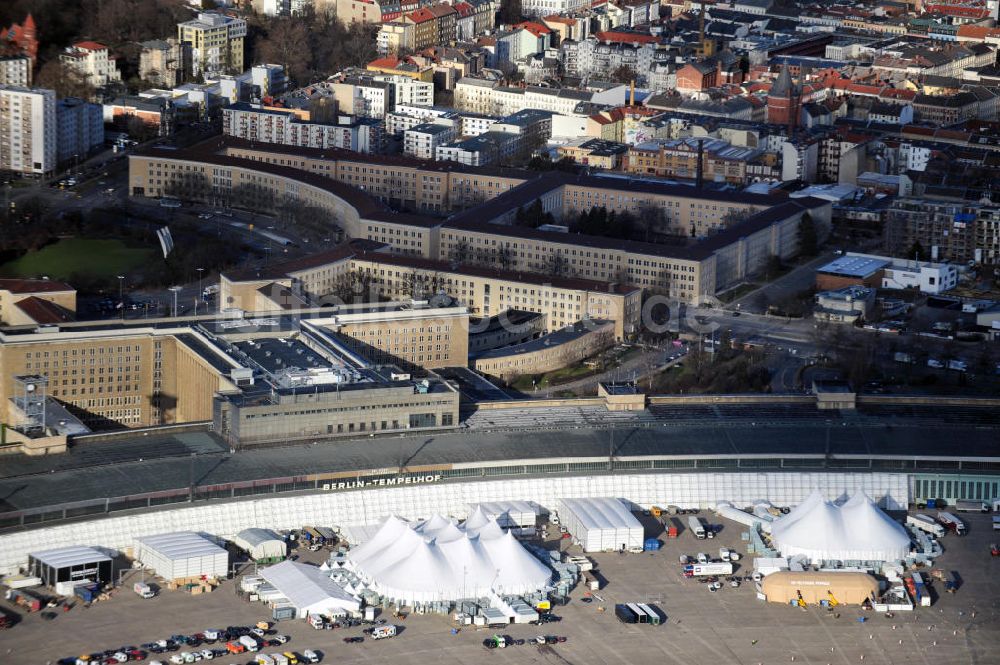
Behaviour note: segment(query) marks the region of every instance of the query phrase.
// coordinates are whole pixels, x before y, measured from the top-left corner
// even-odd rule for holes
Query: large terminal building
[[[548,348],[538,335],[562,335],[577,347],[590,334],[622,339],[635,331],[644,294],[656,291],[687,302],[713,294],[762,268],[769,257],[795,254],[799,227],[808,216],[822,232],[830,221],[828,202],[779,199],[601,177],[464,168],[327,151],[261,151],[245,143],[214,141],[191,150],[154,150],[130,158],[129,187],[133,196],[170,196],[245,205],[250,196],[260,211],[293,204],[319,209],[336,223],[342,243],[317,254],[260,269],[229,271],[220,278],[219,315],[142,321],[24,325],[0,329],[0,421],[20,428],[4,428],[3,452],[0,469],[0,570],[13,570],[27,563],[28,552],[80,545],[120,549],[154,533],[197,530],[228,537],[253,526],[287,530],[311,523],[376,525],[389,513],[411,518],[465,514],[468,503],[528,499],[550,509],[567,497],[621,497],[638,506],[714,507],[720,500],[746,506],[763,497],[780,506],[796,505],[818,488],[828,499],[861,491],[893,511],[930,498],[987,500],[1000,495],[998,399],[839,395],[835,404],[811,395],[647,396],[626,387],[604,385],[596,398],[517,401],[468,393],[444,369],[482,366],[501,376],[512,370],[497,350],[512,345],[527,359]],[[681,247],[517,226],[518,211],[540,207],[559,223],[592,206],[637,213],[653,210],[668,232],[693,236]],[[382,303],[322,306],[360,274]],[[496,323],[504,316],[518,321],[525,332],[512,333]],[[393,212],[388,205],[419,210],[420,214]]]

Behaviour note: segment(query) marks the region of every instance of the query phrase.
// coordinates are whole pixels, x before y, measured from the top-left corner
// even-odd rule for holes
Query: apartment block
[[[212,77],[227,73],[239,73],[243,71],[244,63],[244,44],[247,31],[247,24],[245,20],[216,12],[201,12],[195,19],[178,24],[178,42],[190,44],[192,56],[192,73]]]
[[[329,122],[302,121],[294,111],[271,108],[240,102],[223,109],[223,133],[227,136],[258,142],[320,149],[337,148],[364,153],[376,153],[381,151],[384,140],[384,133],[380,125],[372,119],[347,116],[338,116]]]
[[[99,88],[112,83],[121,81],[121,73],[118,68],[116,58],[110,55],[108,47],[100,43],[91,41],[83,41],[66,48],[65,52],[60,55],[60,59],[64,66],[79,75],[86,83],[95,88]]]
[[[141,43],[139,67],[139,78],[149,82],[158,87],[173,88],[181,85],[187,72],[191,71],[191,46],[172,38],[164,40],[159,39],[146,41]]]
[[[101,105],[91,103],[75,98],[64,98],[57,101],[56,110],[58,133],[57,160],[61,164],[73,161],[81,161],[104,144],[104,126],[103,109]]]
[[[42,175],[52,172],[56,167],[58,155],[57,150],[57,135],[56,96],[53,90],[0,86],[0,170],[8,170],[25,174]]]
[[[30,57],[26,55],[0,55],[0,85],[24,87],[30,87],[32,82],[32,61]]]

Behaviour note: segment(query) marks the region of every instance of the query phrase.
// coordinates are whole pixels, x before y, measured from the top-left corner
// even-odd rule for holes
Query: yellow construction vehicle
[[[832,591],[828,590],[828,604],[831,609],[840,605],[839,601],[835,597]]]
[[[799,607],[805,610],[807,606],[803,598],[800,590],[797,590],[797,600],[796,602]]]

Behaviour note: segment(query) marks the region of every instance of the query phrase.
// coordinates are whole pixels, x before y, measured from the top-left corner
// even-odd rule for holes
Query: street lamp
[[[173,293],[173,317],[177,318],[178,314],[178,303],[177,299],[178,297],[178,293],[182,288],[178,286],[173,286],[167,289]]]
[[[119,282],[119,306],[121,310],[121,319],[123,323],[125,319],[125,306],[123,298],[123,282],[125,278],[123,275],[118,275],[117,278]]]
[[[198,304],[202,297],[202,276],[204,269],[200,267],[195,269],[198,273],[198,292],[196,296],[195,305],[195,314],[197,317],[198,311]]]

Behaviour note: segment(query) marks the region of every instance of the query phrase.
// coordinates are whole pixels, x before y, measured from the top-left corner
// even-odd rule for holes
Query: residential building
[[[110,56],[108,46],[92,41],[83,41],[66,48],[60,56],[60,60],[69,70],[74,72],[89,85],[95,88],[100,88],[108,84],[121,81],[121,73],[118,69],[116,59]]]
[[[977,260],[977,249],[986,249],[977,247],[977,221],[979,205],[966,202],[928,199],[920,198],[900,198],[893,201],[887,212],[884,230],[884,245],[887,252],[894,256],[912,258],[914,247],[922,248],[924,258],[929,258],[933,261],[949,261],[964,263]]]
[[[103,114],[104,122],[109,125],[114,125],[124,132],[130,130],[129,121],[133,118],[138,118],[148,129],[150,133],[156,136],[170,136],[174,131],[176,124],[176,107],[170,98],[156,97],[124,96],[103,104]]]
[[[74,98],[64,98],[57,101],[56,114],[58,131],[57,160],[60,164],[83,161],[94,151],[102,147],[104,143],[104,122],[102,106]]]
[[[654,175],[669,178],[695,179],[698,173],[700,154],[703,182],[725,182],[735,184],[745,184],[749,179],[749,165],[762,156],[762,149],[734,146],[725,140],[706,138],[687,138],[643,142],[629,147],[624,169],[629,173]]]
[[[158,39],[146,41],[141,43],[139,66],[139,78],[157,87],[172,88],[179,86],[184,80],[186,73],[191,71],[191,60],[190,45],[182,43],[172,37],[165,40]]]
[[[25,55],[30,59],[30,69],[36,64],[40,41],[38,39],[37,28],[33,16],[29,13],[22,24],[15,23],[7,27],[0,29],[0,54]]]
[[[454,119],[441,118],[434,121],[417,125],[405,131],[403,149],[404,154],[420,159],[434,160],[438,147],[455,139],[458,133],[459,123]]]
[[[51,90],[4,86],[0,86],[0,171],[7,170],[29,175],[47,175],[56,169],[58,156],[57,152],[58,130],[56,111],[56,93]]]
[[[382,24],[376,37],[377,50],[382,56],[396,55],[402,52],[415,50],[415,24],[400,20],[396,20]]]
[[[32,61],[30,57],[26,55],[0,55],[0,85],[24,87],[30,87],[32,82]]]
[[[617,170],[621,168],[629,148],[626,144],[595,138],[582,137],[556,147],[559,158],[571,158],[575,163],[594,168],[609,170]]]
[[[339,148],[366,153],[381,152],[384,141],[383,129],[376,121],[339,114],[335,117],[325,121],[303,121],[294,111],[240,102],[222,109],[223,134],[255,142],[322,149],[329,148]]]
[[[244,63],[244,44],[247,33],[247,24],[245,20],[216,12],[200,12],[196,19],[178,23],[178,42],[190,44],[192,59],[192,74],[209,78],[228,73],[239,73],[243,71]]]
[[[560,15],[564,16],[591,6],[583,0],[522,0],[521,12],[524,16],[531,17],[548,17],[551,15]]]

